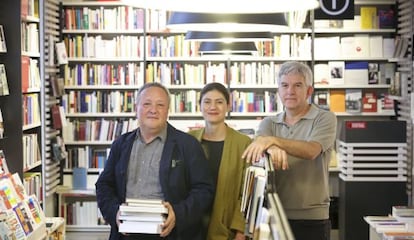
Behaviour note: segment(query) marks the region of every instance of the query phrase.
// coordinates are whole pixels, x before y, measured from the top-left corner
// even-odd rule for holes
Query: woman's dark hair
[[[207,86],[206,84],[202,90],[201,89],[199,103],[201,104],[202,99],[204,95],[208,92],[215,90],[219,91],[224,97],[226,101],[227,105],[230,101],[230,95],[228,90],[223,84],[216,82],[211,82],[213,83],[208,83]]]

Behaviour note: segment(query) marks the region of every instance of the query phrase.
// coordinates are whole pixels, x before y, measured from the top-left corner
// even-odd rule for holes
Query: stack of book
[[[126,233],[138,233],[153,234],[157,234],[161,233],[162,227],[168,213],[168,209],[164,206],[161,200],[139,199],[131,198],[127,198],[125,204],[120,206],[120,216],[119,218],[121,222],[119,226],[119,232]]]

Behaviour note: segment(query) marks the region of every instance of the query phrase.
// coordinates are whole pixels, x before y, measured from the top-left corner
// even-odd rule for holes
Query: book
[[[377,63],[368,63],[368,84],[378,84],[379,82],[379,64]]]
[[[9,94],[9,89],[7,77],[6,72],[5,66],[4,64],[0,64],[0,96],[10,95]]]
[[[21,77],[22,87],[22,91],[26,93],[30,87],[30,69],[30,57],[26,56],[22,56],[21,59]]]
[[[343,85],[345,82],[344,78],[345,66],[345,62],[343,61],[329,61],[328,63],[330,75],[329,81],[329,85]]]
[[[346,89],[345,92],[345,108],[346,112],[357,113],[362,111],[362,90],[360,89]]]
[[[138,233],[153,234],[157,234],[161,233],[162,229],[162,226],[163,222],[140,221],[139,221],[124,221],[120,223],[119,228],[119,232],[124,233]]]
[[[30,218],[29,214],[25,207],[24,208],[23,202],[20,202],[18,205],[13,208],[13,212],[14,211],[21,226],[26,236],[28,236],[33,230],[33,223]]]
[[[4,137],[4,122],[1,107],[0,110],[0,139]],[[0,173],[1,175],[1,171]]]
[[[368,90],[364,91],[362,99],[362,112],[377,112],[377,99],[376,92],[374,91],[373,91]]]
[[[7,52],[6,41],[4,32],[3,25],[0,25],[0,53],[2,52],[4,52],[2,53]]]
[[[52,125],[53,128],[57,130],[62,128],[62,121],[59,107],[60,106],[55,104],[51,106]]]
[[[378,10],[378,14],[379,28],[382,29],[394,29],[396,26],[396,15],[394,9],[390,9],[392,8],[388,9],[380,9]]]
[[[329,95],[329,90],[325,89],[316,89],[314,92],[314,100],[313,102],[319,106],[319,107],[323,109],[330,110]]]
[[[69,64],[68,63],[68,55],[66,49],[65,42],[64,41],[58,42],[55,44],[57,60],[59,65]]]
[[[361,22],[361,26],[360,24],[361,29],[370,29],[377,28],[377,8],[374,6],[361,6],[360,10]]]
[[[402,216],[410,216],[414,217],[414,208],[413,206],[399,205],[394,205],[396,206],[392,206],[392,215],[393,217]]]
[[[153,207],[155,206],[135,206],[121,205],[119,209],[121,212],[121,214],[132,213],[136,212],[153,213],[168,214],[168,209],[163,206]]]
[[[82,190],[88,189],[87,188],[87,168],[85,167],[75,167],[73,168],[72,185],[73,189]]]
[[[132,214],[124,213],[119,216],[119,220],[136,221],[142,221],[147,222],[145,221],[150,221],[154,222],[154,221],[158,222],[162,222],[166,220],[166,218],[164,214],[157,213],[141,212],[137,212]]]
[[[3,151],[3,150],[0,149],[0,176],[6,174],[10,173],[9,172],[9,171],[5,155]]]
[[[345,90],[341,89],[331,89],[329,94],[330,98],[329,100],[330,104],[330,110],[333,112],[345,112]]]

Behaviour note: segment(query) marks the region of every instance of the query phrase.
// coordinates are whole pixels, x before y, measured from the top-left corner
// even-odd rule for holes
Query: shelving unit
[[[40,65],[43,60],[40,44],[40,6],[43,6],[43,0],[37,0],[33,1],[3,1],[0,13],[0,21],[3,25],[7,47],[7,52],[0,55],[0,62],[4,63],[6,68],[10,94],[2,97],[0,104],[3,114],[5,130],[5,138],[0,141],[0,147],[4,152],[9,164],[10,171],[17,172],[24,181],[29,194],[36,194],[41,202],[43,201],[42,175],[43,151],[42,146],[44,135],[44,127],[41,122],[43,111],[42,107],[43,99],[43,86],[41,80],[43,78]]]
[[[86,27],[85,17],[100,11],[106,14],[105,9],[117,9],[112,11],[124,11],[120,9],[133,9],[118,2],[77,2],[63,1],[61,8],[61,37],[65,42],[68,49],[69,64],[63,67],[61,73],[65,80],[65,92],[61,104],[66,110],[66,119],[72,127],[63,130],[63,137],[70,156],[64,167],[64,185],[71,185],[72,163],[78,152],[90,152],[89,156],[82,154],[77,157],[91,161],[94,152],[106,152],[115,136],[103,138],[90,138],[82,136],[92,136],[75,129],[83,129],[85,125],[106,121],[111,121],[120,126],[120,121],[135,119],[135,112],[132,107],[125,111],[113,110],[106,111],[90,110],[92,106],[83,104],[101,93],[117,92],[121,93],[128,92],[132,97],[130,102],[133,105],[136,92],[145,81],[161,82],[169,88],[173,98],[170,115],[170,123],[182,130],[187,131],[189,127],[203,125],[202,116],[198,109],[198,94],[206,82],[215,80],[225,83],[234,96],[247,95],[262,98],[268,93],[275,94],[277,88],[276,77],[278,65],[286,61],[293,60],[304,62],[314,68],[315,63],[326,63],[330,61],[388,63],[395,64],[397,60],[386,57],[372,57],[316,56],[313,52],[316,43],[310,37],[369,35],[393,38],[396,34],[396,29],[370,29],[350,28],[326,29],[318,28],[310,24],[312,13],[306,21],[303,28],[296,26],[286,31],[273,33],[275,40],[272,44],[259,43],[259,54],[254,56],[222,56],[198,55],[197,44],[183,40],[184,33],[166,31],[165,24],[168,14],[147,10],[128,10],[127,19],[131,24],[131,11],[139,13],[139,23],[130,28],[120,28],[121,19],[115,16],[114,26],[106,27],[98,24],[93,27]],[[228,116],[228,123],[237,129],[256,128],[260,119],[281,110],[281,102],[268,100],[254,104],[250,111],[247,104],[241,111],[235,102],[233,110]],[[351,113],[346,111],[336,112],[340,122],[344,119],[393,119],[396,115],[394,109],[380,111]],[[379,94],[388,92],[391,85],[386,83],[383,84],[364,84],[315,86],[315,90],[341,90],[352,89],[371,90]],[[110,81],[97,83],[96,74],[106,64],[111,69],[125,69],[121,74],[115,74],[116,85]],[[121,39],[134,36],[134,49],[130,55],[114,54],[110,46],[121,46]],[[354,2],[358,6],[396,5],[396,0],[378,1],[368,0]],[[93,182],[100,170],[89,164],[88,174],[90,181],[88,185],[93,189]],[[107,44],[102,51],[85,51],[92,48],[94,41],[101,41]],[[81,24],[77,26],[67,21],[67,15],[74,19],[82,19]],[[251,79],[246,81],[246,71],[252,71]],[[91,40],[86,48],[84,43],[87,39]],[[270,101],[273,108],[266,107]],[[129,129],[135,128],[134,121]],[[80,100],[86,95],[88,100]],[[113,40],[112,44],[104,40]],[[263,69],[258,74],[256,69]],[[77,230],[76,226],[68,229]],[[114,14],[109,10],[108,15]]]

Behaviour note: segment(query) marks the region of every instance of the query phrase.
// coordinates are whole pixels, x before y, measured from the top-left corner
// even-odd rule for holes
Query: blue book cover
[[[73,184],[73,189],[82,190],[86,189],[87,187],[87,169],[85,168],[73,168],[73,179],[72,186]]]

